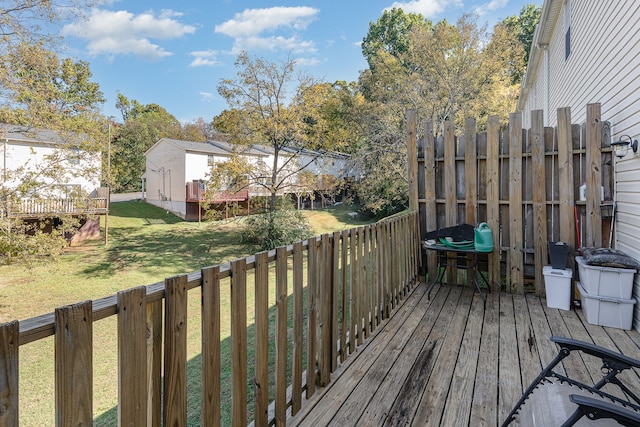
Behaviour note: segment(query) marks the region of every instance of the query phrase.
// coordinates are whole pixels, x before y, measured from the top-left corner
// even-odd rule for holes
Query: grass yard
[[[240,242],[239,223],[235,221],[198,224],[184,221],[153,206],[134,201],[112,204],[109,219],[109,243],[106,247],[103,240],[89,242],[67,251],[59,263],[39,266],[29,270],[22,266],[0,266],[0,321],[19,320],[51,312],[57,307],[89,299],[93,300],[114,294],[120,290],[161,281],[166,277],[198,270],[203,267],[218,264],[255,253],[257,248]],[[54,415],[53,338],[22,346],[20,352],[21,426],[41,426],[54,425]],[[117,321],[113,317],[94,323],[94,402],[95,426],[115,425],[117,420],[117,383],[116,378],[117,354],[114,333]],[[189,391],[190,420],[196,425],[198,419],[200,330],[199,310],[200,298],[199,292],[191,290],[189,298],[189,358],[189,378],[193,386]],[[345,205],[305,213],[317,235],[369,223],[348,214],[355,210]],[[223,317],[223,348],[227,340],[229,320]],[[228,316],[228,311],[223,309],[222,316]]]

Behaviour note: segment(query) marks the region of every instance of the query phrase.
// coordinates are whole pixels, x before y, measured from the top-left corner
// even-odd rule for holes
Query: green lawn
[[[156,207],[136,201],[112,204],[108,222],[109,228],[109,241],[107,246],[103,240],[92,241],[66,251],[59,263],[39,266],[27,270],[24,266],[0,266],[0,321],[19,320],[51,312],[57,307],[89,299],[95,300],[135,286],[152,284],[174,275],[196,271],[205,266],[214,265],[255,253],[258,248],[241,242],[239,236],[239,221],[223,221],[199,224],[184,221]],[[22,346],[20,354],[21,426],[45,426],[54,424],[53,347],[50,339]],[[94,326],[94,410],[97,425],[114,425],[116,421],[117,385],[116,381],[117,351],[114,340],[115,317],[98,321]],[[356,209],[344,204],[336,207],[305,212],[316,234],[321,234],[368,223],[348,214]],[[199,292],[191,291],[190,296],[190,316],[188,320],[190,339],[189,358],[195,377],[198,373],[199,347]],[[195,390],[190,390],[189,406],[197,412],[197,378],[193,378]],[[221,323],[229,325],[228,318]]]

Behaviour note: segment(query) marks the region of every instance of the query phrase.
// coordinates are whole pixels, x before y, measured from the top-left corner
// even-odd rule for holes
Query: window
[[[70,149],[70,154],[68,160],[69,164],[74,165],[78,165],[80,162],[80,149],[75,147],[74,147]]]
[[[565,40],[565,61],[569,57],[571,50],[571,17],[570,4],[570,0],[565,0],[564,5],[564,18]]]
[[[215,160],[214,155],[210,154],[209,153],[207,160],[208,167],[209,166],[213,166],[215,162]]]

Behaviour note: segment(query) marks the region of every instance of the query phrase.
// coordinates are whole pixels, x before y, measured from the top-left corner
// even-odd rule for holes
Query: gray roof
[[[220,148],[230,153],[236,152],[240,154],[259,156],[266,156],[271,153],[264,148],[254,145],[248,147],[239,145],[234,145],[227,142],[222,141],[208,140],[207,143]]]
[[[32,145],[41,145],[62,144],[72,142],[72,139],[78,138],[77,134],[71,134],[65,135],[64,133],[46,129],[38,129],[29,126],[8,124],[0,123],[0,138],[3,140]]]
[[[186,151],[203,153],[208,154],[212,154],[223,155],[227,156],[231,153],[218,147],[207,143],[181,140],[174,139],[168,138],[163,138],[157,142],[163,141],[167,142],[183,149]]]

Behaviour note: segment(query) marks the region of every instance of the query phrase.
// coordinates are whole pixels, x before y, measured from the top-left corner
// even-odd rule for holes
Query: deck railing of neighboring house
[[[55,357],[55,406],[57,425],[91,425],[93,418],[93,377],[92,354],[102,349],[93,348],[93,325],[97,320],[117,316],[118,365],[112,381],[118,381],[118,415],[121,425],[187,425],[187,298],[190,290],[198,289],[200,293],[201,345],[201,425],[213,426],[224,425],[244,426],[252,420],[258,425],[286,425],[287,412],[298,413],[304,398],[314,395],[317,386],[330,383],[330,375],[390,314],[416,282],[420,257],[417,213],[412,213],[370,225],[326,235],[189,274],[168,278],[162,283],[130,289],[106,298],[58,308],[52,313],[23,321],[14,321],[0,326],[0,420],[5,425],[18,425],[19,347],[54,335]],[[221,355],[221,311],[228,307],[230,311],[230,382],[222,378]],[[223,415],[223,396],[230,394],[227,420]]]
[[[109,198],[101,197],[99,198],[71,198],[49,199],[21,199],[7,204],[5,212],[3,214],[10,217],[39,217],[59,215],[103,214],[108,212]]]
[[[216,191],[212,193],[201,187],[198,181],[186,183],[186,202],[200,202],[221,203],[229,201],[246,201],[249,197],[249,189],[243,189],[236,191]]]

